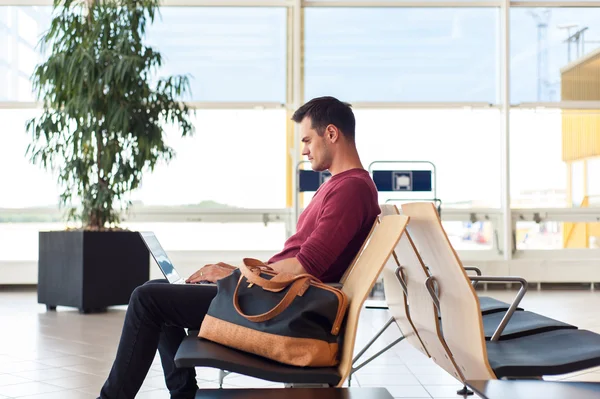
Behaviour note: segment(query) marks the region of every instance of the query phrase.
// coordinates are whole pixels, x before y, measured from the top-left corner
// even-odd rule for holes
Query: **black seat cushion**
[[[561,329],[577,329],[577,327],[569,324],[546,317],[532,312],[524,311],[514,312],[503,332],[500,339],[512,339],[528,335]],[[506,312],[494,313],[482,316],[483,323],[486,340],[490,340],[493,334],[499,325]]]
[[[179,347],[175,357],[175,363],[177,367],[208,367],[217,368],[266,380],[285,383],[326,384],[333,386],[337,385],[341,377],[338,372],[337,368],[329,367],[324,368],[302,367],[297,367],[281,364],[262,357],[236,350],[189,334],[183,341]]]
[[[504,312],[508,310],[510,306],[510,304],[501,301],[490,297],[484,296],[480,296],[479,299],[481,312],[483,315],[498,312]],[[517,306],[517,310],[521,311],[523,309]]]
[[[600,335],[586,330],[557,330],[510,340],[486,342],[489,364],[498,378],[507,377],[527,377],[563,374],[598,366],[600,366]]]

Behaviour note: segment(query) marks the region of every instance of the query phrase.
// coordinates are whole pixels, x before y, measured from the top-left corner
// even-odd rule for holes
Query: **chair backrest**
[[[429,274],[434,277],[437,285],[442,327],[444,340],[450,351],[463,376],[468,380],[479,380],[496,379],[488,361],[479,301],[474,289],[467,275],[442,226],[438,213],[432,203],[411,203],[402,205],[402,213],[410,218],[410,235],[422,260],[429,270]],[[411,298],[409,296],[409,306],[413,320],[417,325],[414,315]],[[423,339],[423,333],[416,326]]]
[[[408,301],[403,288],[396,274],[396,272],[400,264],[398,260],[398,255],[395,250],[392,255],[388,260],[382,272],[385,297],[391,315],[394,319],[406,340],[414,347],[423,353],[426,357],[431,357],[424,347],[412,321],[410,315]],[[380,218],[390,215],[395,215],[399,214],[397,207],[391,204],[380,204],[381,212]],[[402,241],[405,241],[406,231],[396,248],[398,249]]]
[[[374,230],[378,223],[378,220],[375,220],[367,237],[363,243],[360,249],[357,253],[349,267],[346,270],[339,282],[343,285],[344,283],[353,269],[365,248],[370,239],[372,235]]]
[[[345,281],[342,289],[349,299],[349,304],[346,317],[340,363],[338,368],[341,378],[339,383],[340,387],[349,375],[351,368],[359,316],[364,303],[376,280],[404,231],[408,221],[408,217],[401,215],[391,215],[382,218],[380,223],[372,230],[370,237],[355,265]]]

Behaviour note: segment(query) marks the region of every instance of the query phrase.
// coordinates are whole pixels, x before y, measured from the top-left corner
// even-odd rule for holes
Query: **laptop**
[[[214,285],[214,283],[208,282],[190,283],[186,283],[184,278],[182,278],[175,268],[173,264],[160,244],[158,240],[153,232],[140,232],[139,234],[167,280],[170,284],[205,285]]]

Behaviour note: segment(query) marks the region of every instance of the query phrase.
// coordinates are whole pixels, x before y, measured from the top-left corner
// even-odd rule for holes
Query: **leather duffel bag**
[[[348,305],[348,299],[342,290],[328,285],[309,274],[295,275],[288,273],[277,273],[259,260],[245,258],[243,264],[229,276],[217,281],[218,292],[211,304],[201,326],[198,336],[226,346],[274,360],[288,365],[314,367],[324,367],[338,365],[338,337]]]

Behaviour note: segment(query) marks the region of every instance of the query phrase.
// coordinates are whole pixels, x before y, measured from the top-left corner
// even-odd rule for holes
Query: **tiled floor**
[[[17,397],[59,399],[95,398],[111,366],[125,313],[124,307],[116,307],[103,314],[82,315],[73,309],[59,307],[57,312],[46,312],[45,307],[37,304],[35,290],[23,291],[0,291],[0,399]],[[353,386],[385,386],[395,398],[457,398],[455,392],[461,385],[431,361],[403,342],[358,372],[353,379]],[[600,293],[581,291],[530,291],[521,304],[528,309],[600,333],[600,319],[597,314],[600,303]],[[388,319],[387,310],[366,309],[362,314],[357,344],[357,352]],[[163,378],[161,365],[157,356],[137,398],[169,398]],[[225,388],[244,387],[269,387],[278,388],[282,385],[238,375],[230,375],[225,380]],[[197,369],[199,388],[217,388],[218,371],[213,369]],[[570,375],[556,376],[546,379],[562,379],[600,382],[600,369],[592,369]],[[376,351],[399,336],[397,328],[393,326],[365,356]],[[515,293],[491,290],[485,294],[508,302]]]

